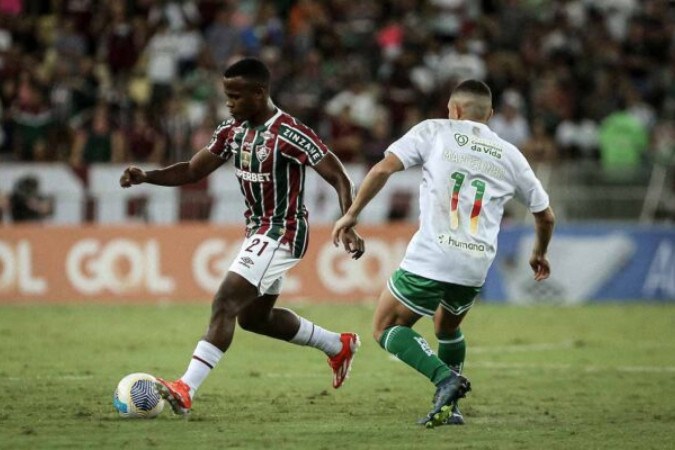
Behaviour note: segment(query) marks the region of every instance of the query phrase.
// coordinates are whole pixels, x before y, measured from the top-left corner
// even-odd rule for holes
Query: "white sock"
[[[329,356],[335,356],[342,350],[342,343],[340,339],[340,334],[329,331],[299,316],[300,326],[298,332],[289,342],[299,345],[310,346],[322,350]]]
[[[212,369],[217,365],[223,354],[221,350],[207,341],[200,340],[195,349],[190,363],[185,373],[181,378],[190,388],[190,395],[193,399],[196,391],[207,377]]]

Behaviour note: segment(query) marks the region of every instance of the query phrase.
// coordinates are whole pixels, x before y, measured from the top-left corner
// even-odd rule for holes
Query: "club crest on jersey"
[[[271,151],[268,147],[264,146],[261,146],[256,149],[256,155],[259,161],[261,162],[265,161],[271,152]]]
[[[459,146],[463,146],[467,144],[469,140],[468,136],[459,133],[455,133],[454,136],[454,137],[456,141]]]
[[[275,136],[274,134],[268,131],[264,131],[259,135],[263,138],[262,145],[256,149],[256,155],[259,161],[262,162],[266,160],[272,151],[273,143]]]

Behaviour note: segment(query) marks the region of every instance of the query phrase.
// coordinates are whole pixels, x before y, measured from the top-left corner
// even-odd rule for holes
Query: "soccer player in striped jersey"
[[[392,276],[380,296],[374,319],[374,336],[383,348],[426,376],[437,386],[433,409],[419,422],[429,427],[444,424],[464,424],[464,419],[456,403],[471,387],[461,374],[467,346],[459,326],[482,287],[497,250],[497,239],[505,203],[515,196],[529,208],[535,218],[535,243],[530,262],[536,282],[546,279],[550,272],[547,249],[554,228],[554,216],[546,193],[521,152],[490,130],[486,124],[492,113],[492,95],[488,86],[478,80],[466,80],[453,90],[448,103],[449,119],[426,120],[418,124],[387,149],[384,159],[374,166],[364,180],[354,202],[345,215],[336,222],[332,235],[335,243],[356,225],[359,214],[384,185],[393,173],[420,165],[424,168],[420,191],[420,228],[412,238],[400,267]],[[438,353],[434,353],[425,339],[411,328],[421,316],[433,317],[436,336],[439,342]]]
[[[312,346],[325,352],[333,372],[333,388],[339,388],[349,372],[353,357],[360,343],[356,333],[337,333],[327,330],[284,308],[275,308],[284,274],[299,262],[307,250],[309,233],[308,214],[303,202],[305,170],[308,165],[336,189],[343,213],[349,208],[353,199],[353,185],[342,164],[311,129],[275,106],[269,97],[270,73],[265,64],[255,58],[245,58],[231,65],[224,72],[223,85],[232,118],[223,122],[215,131],[209,144],[186,162],[181,162],[159,170],[144,171],[134,166],[127,167],[119,182],[124,189],[143,182],[163,186],[178,186],[202,179],[232,159],[245,203],[246,239],[213,300],[211,318],[207,332],[197,344],[185,374],[176,381],[159,380],[157,388],[177,414],[188,414],[194,394],[231,344],[236,321],[246,330],[300,345]],[[354,230],[347,230],[342,240],[345,250],[358,260],[364,251],[364,243]]]

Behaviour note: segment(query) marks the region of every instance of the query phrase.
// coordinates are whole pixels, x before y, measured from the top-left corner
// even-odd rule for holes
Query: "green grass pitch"
[[[195,305],[137,306],[94,305],[80,306],[2,306],[0,312],[0,449],[80,448],[239,449],[434,449],[438,448],[551,449],[632,449],[673,448],[675,437],[675,306],[654,305],[611,305],[564,308],[546,306],[525,308],[479,305],[470,313],[463,328],[469,345],[465,371],[475,390],[462,402],[468,425],[427,430],[414,423],[429,408],[433,388],[427,380],[391,357],[370,338],[371,305],[293,306],[299,313],[330,329],[358,331],[364,341],[348,381],[339,391],[331,388],[331,373],[321,353],[237,330],[232,348],[201,388],[189,421],[172,415],[168,407],[156,420],[127,420],[119,418],[112,407],[112,394],[118,380],[128,373],[141,371],[172,378],[181,375],[209,316],[208,304]],[[435,345],[429,320],[417,328]]]

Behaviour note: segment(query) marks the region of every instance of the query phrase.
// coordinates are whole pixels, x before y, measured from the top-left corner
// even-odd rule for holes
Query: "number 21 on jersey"
[[[460,190],[467,177],[465,173],[458,171],[452,173],[450,177],[454,182],[451,188],[450,223],[452,230],[458,229],[460,220],[459,213],[459,198]],[[478,178],[471,181],[470,185],[475,188],[475,196],[470,217],[470,230],[471,234],[476,234],[478,227],[479,217],[482,207],[482,202],[486,187],[486,183]]]

